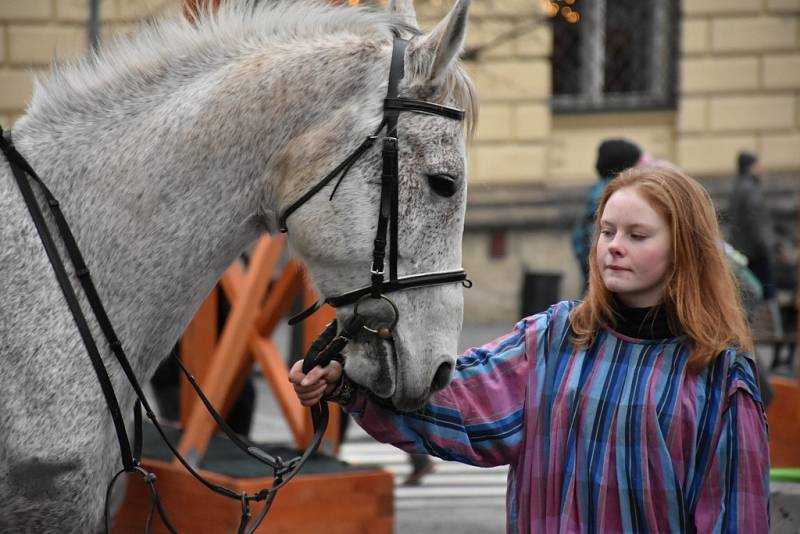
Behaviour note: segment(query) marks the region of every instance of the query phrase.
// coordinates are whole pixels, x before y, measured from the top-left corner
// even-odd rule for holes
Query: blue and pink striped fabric
[[[412,452],[425,452],[447,459],[480,466],[510,465],[507,496],[508,533],[722,532],[767,533],[768,455],[766,420],[761,404],[751,359],[730,349],[699,374],[687,373],[688,341],[681,337],[662,340],[635,340],[605,328],[590,351],[578,350],[570,343],[568,315],[575,302],[561,302],[543,313],[521,320],[512,332],[459,358],[452,383],[419,412],[402,414],[373,401],[367,393],[358,392],[346,410],[375,438]]]

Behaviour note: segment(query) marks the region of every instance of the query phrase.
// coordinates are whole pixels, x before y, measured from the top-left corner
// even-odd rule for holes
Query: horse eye
[[[457,183],[455,177],[445,174],[434,174],[430,175],[427,175],[428,183],[435,193],[443,197],[451,197],[457,190]]]

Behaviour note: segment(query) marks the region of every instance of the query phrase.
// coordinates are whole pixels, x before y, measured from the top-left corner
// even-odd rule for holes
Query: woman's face
[[[645,199],[634,187],[627,187],[614,192],[605,205],[600,222],[600,232],[596,246],[596,263],[606,288],[617,295],[625,305],[633,307],[649,307],[658,304],[663,296],[666,279],[671,263],[671,235],[668,223]]]

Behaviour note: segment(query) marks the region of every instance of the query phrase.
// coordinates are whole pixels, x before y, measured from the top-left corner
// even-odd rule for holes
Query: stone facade
[[[84,53],[88,47],[87,22],[89,18],[89,0],[1,0],[0,5],[0,106],[0,124],[8,128],[23,111],[32,91],[35,72],[45,70],[54,58],[65,59]],[[114,33],[127,30],[132,24],[171,9],[179,9],[179,4],[174,0],[100,0],[101,39],[107,38]]]

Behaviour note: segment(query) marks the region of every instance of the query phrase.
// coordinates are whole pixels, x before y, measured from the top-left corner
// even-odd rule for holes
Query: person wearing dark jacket
[[[763,194],[760,165],[756,155],[750,152],[740,152],[737,163],[738,171],[730,200],[729,213],[731,231],[730,236],[730,244],[748,258],[748,267],[759,279],[763,288],[765,301],[775,296],[775,286],[773,248],[775,240],[771,216]]]
[[[783,337],[783,330],[776,295],[774,246],[775,240],[772,219],[763,192],[760,163],[755,153],[743,151],[738,154],[737,163],[737,174],[730,199],[729,211],[730,235],[729,241],[732,246],[747,257],[748,262],[747,267],[759,280],[763,289],[763,298],[766,302],[771,316],[775,337]]]

